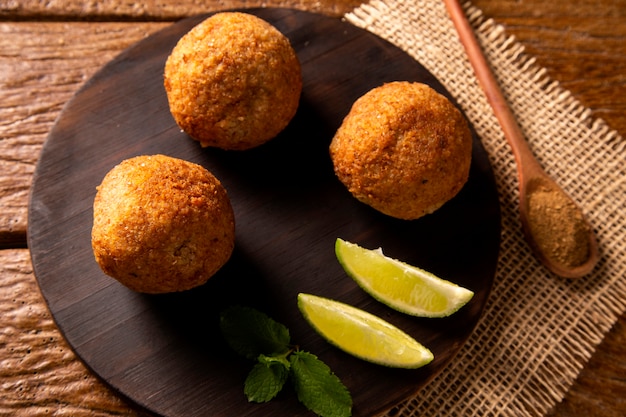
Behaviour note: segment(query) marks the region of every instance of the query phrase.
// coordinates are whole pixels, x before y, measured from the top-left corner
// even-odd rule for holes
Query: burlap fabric
[[[468,343],[442,373],[412,398],[394,408],[388,415],[415,416],[542,416],[561,400],[596,347],[626,307],[626,141],[602,121],[592,119],[589,112],[557,83],[550,80],[514,39],[506,35],[503,28],[484,18],[479,10],[467,3],[465,9],[504,92],[538,160],[580,205],[597,232],[602,258],[593,274],[578,280],[566,280],[550,274],[533,256],[522,235],[518,214],[517,180],[515,162],[499,126],[477,81],[442,0],[374,0],[346,15],[347,20],[386,39],[405,50],[435,75],[455,97],[475,127],[490,157],[497,180],[503,217],[501,252],[494,287],[485,312]]]

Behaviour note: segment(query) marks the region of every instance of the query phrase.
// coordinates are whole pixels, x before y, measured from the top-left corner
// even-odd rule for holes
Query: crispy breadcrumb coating
[[[296,113],[302,88],[301,66],[289,40],[271,24],[253,15],[237,12],[221,12],[208,18],[193,28],[181,38],[166,61],[164,76],[164,82],[171,113],[179,127],[202,145],[232,150],[243,150],[258,146],[270,140],[285,128]]]
[[[330,153],[337,177],[357,199],[390,216],[402,219],[416,219],[436,210],[458,193],[468,179],[471,158],[472,138],[466,119],[452,103],[427,85],[402,81],[389,83],[371,90],[356,101],[331,142]]]
[[[165,293],[190,289],[204,283],[226,263],[233,251],[235,226],[233,211],[225,189],[218,180],[206,169],[193,163],[162,155],[136,157],[125,160],[108,172],[99,187],[93,204],[94,220],[92,231],[92,246],[95,257],[102,270],[132,290],[148,293]]]

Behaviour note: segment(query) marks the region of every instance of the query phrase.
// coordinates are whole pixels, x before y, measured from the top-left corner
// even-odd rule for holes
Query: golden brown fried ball
[[[234,214],[226,192],[220,182],[206,169],[193,163],[162,155],[133,157],[122,162],[107,173],[98,189],[94,202],[94,221],[92,231],[92,246],[97,263],[106,274],[113,277],[132,290],[148,293],[164,293],[186,290],[203,284],[227,262],[234,248]]]
[[[392,82],[371,90],[356,101],[331,142],[330,153],[336,174],[340,180],[357,199],[390,216],[402,219],[416,219],[434,211],[457,194],[467,180],[471,161],[472,138],[467,122],[461,113],[449,100],[422,83]]]
[[[164,83],[172,115],[181,129],[204,146],[209,146],[232,150],[244,150],[263,144],[274,137],[285,128],[296,113],[302,88],[301,66],[288,39],[271,24],[253,15],[237,12],[222,12],[208,18],[193,28],[181,38],[166,61],[164,77]]]

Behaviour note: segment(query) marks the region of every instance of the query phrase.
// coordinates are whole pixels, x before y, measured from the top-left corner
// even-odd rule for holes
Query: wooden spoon
[[[578,278],[591,272],[599,260],[598,245],[592,229],[579,208],[569,196],[548,176],[534,157],[522,132],[514,117],[482,52],[477,40],[458,0],[444,0],[450,16],[456,27],[460,39],[466,50],[470,62],[513,152],[517,167],[519,183],[519,199],[521,223],[526,239],[536,256],[549,270],[560,276],[570,278]]]

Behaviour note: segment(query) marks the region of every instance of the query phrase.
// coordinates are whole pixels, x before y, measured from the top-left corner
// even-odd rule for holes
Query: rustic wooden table
[[[41,415],[138,415],[137,411],[96,380],[75,357],[52,322],[36,284],[26,243],[28,192],[34,169],[44,140],[64,104],[95,71],[126,47],[182,17],[223,8],[261,5],[299,8],[339,16],[362,4],[359,0],[192,1],[186,0],[136,3],[118,0],[41,2],[34,0],[0,0],[0,197],[0,415],[26,416]],[[562,2],[547,2],[543,0],[473,0],[474,4],[505,27],[548,72],[548,76],[558,81],[597,117],[604,119],[610,126],[626,137],[626,0],[581,0]],[[602,343],[562,402],[550,413],[555,416],[623,416],[626,410],[626,316],[622,316]]]

